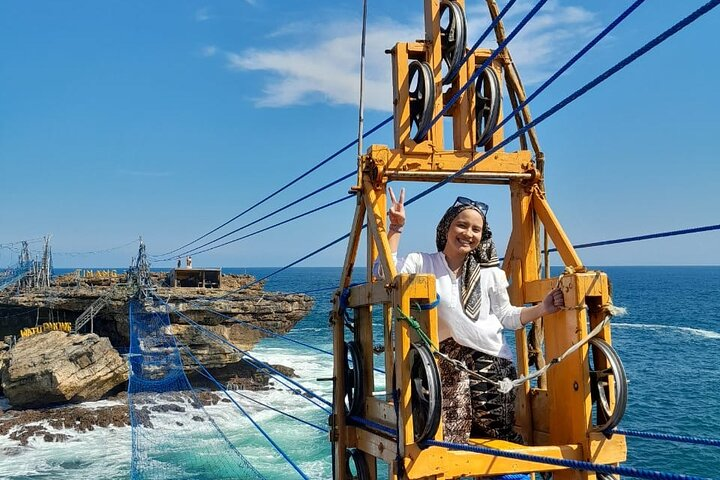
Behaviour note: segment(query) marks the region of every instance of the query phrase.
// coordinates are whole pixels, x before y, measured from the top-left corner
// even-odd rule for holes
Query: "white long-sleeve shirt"
[[[438,306],[439,334],[440,341],[452,337],[458,344],[513,361],[512,354],[502,334],[503,328],[515,330],[522,328],[520,313],[522,308],[511,305],[507,292],[508,282],[504,271],[498,267],[482,268],[479,285],[482,295],[480,313],[475,321],[466,315],[460,300],[459,281],[449,267],[443,252],[435,253],[411,253],[406,257],[397,259],[398,273],[426,273],[436,275],[436,290],[440,297],[440,302]]]

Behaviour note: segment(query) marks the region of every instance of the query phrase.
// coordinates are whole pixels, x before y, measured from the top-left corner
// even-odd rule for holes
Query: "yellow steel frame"
[[[425,0],[426,41],[422,43],[399,43],[392,49],[395,102],[395,148],[373,144],[359,161],[356,207],[338,293],[331,320],[334,350],[334,401],[330,437],[333,446],[335,479],[346,479],[346,448],[356,448],[363,451],[374,480],[377,474],[377,458],[388,464],[391,478],[436,479],[528,472],[553,471],[555,480],[594,479],[594,474],[544,464],[434,447],[422,449],[414,442],[408,357],[411,343],[418,341],[416,333],[403,322],[394,322],[392,312],[396,307],[409,316],[411,302],[430,303],[436,299],[434,276],[397,274],[386,233],[386,184],[390,181],[438,181],[461,169],[477,155],[475,149],[474,92],[472,86],[448,114],[453,119],[453,150],[443,150],[443,122],[437,122],[429,131],[427,141],[418,144],[411,140],[408,89],[408,62],[413,59],[426,60],[433,68],[437,92],[441,92],[439,1]],[[567,308],[544,320],[545,359],[553,359],[586,336],[589,330],[603,320],[602,306],[610,302],[607,275],[586,270],[545,198],[541,176],[529,150],[513,152],[497,151],[454,181],[478,184],[508,184],[512,214],[512,232],[502,266],[511,281],[509,292],[514,305],[537,303],[559,280]],[[546,388],[532,388],[528,382],[516,390],[518,395],[516,426],[530,446],[525,446],[492,439],[471,439],[479,445],[556,458],[616,464],[626,459],[625,436],[615,435],[609,440],[592,428],[592,409],[587,344],[548,371]],[[373,375],[366,375],[363,418],[397,431],[397,438],[374,429],[348,424],[345,409],[345,329],[340,303],[340,293],[348,288],[347,307],[354,309],[354,340],[360,345],[366,373],[373,369],[372,307],[380,305],[383,315],[387,395],[373,395]],[[560,278],[540,278],[540,224],[555,246],[568,271]],[[367,284],[350,287],[351,278],[365,222],[367,226]],[[460,72],[446,96],[458,90],[491,52],[479,51]],[[412,314],[436,346],[438,342],[437,314],[435,309]],[[516,332],[518,375],[529,373],[526,330]],[[492,65],[509,80],[514,77],[507,72],[509,55],[503,54]],[[523,88],[508,84],[511,98],[524,98]],[[376,260],[382,267],[385,278],[376,278],[371,271]],[[484,148],[490,148],[504,139],[500,130]],[[444,100],[441,94],[435,105],[435,116],[442,110]],[[607,325],[599,336],[610,342],[610,329]],[[393,375],[398,393],[396,406],[392,399]],[[394,468],[398,457],[404,466],[402,476]],[[433,438],[443,439],[442,424]],[[488,0],[493,15],[497,10],[493,0]]]

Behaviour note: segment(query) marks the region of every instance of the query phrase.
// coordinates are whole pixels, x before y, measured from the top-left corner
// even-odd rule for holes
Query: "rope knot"
[[[499,383],[497,388],[501,393],[506,394],[510,392],[514,387],[514,383],[509,378],[505,377]]]
[[[607,315],[614,317],[624,316],[627,315],[627,309],[624,307],[619,307],[614,305],[611,303],[603,306],[604,310]]]

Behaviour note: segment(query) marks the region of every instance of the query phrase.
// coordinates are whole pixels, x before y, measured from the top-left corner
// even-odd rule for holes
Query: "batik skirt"
[[[479,374],[485,379],[470,378],[467,371],[461,370],[447,360],[439,359],[439,366],[442,383],[442,418],[444,426],[444,441],[455,443],[467,443],[469,438],[496,438],[523,444],[521,436],[513,430],[515,412],[514,408],[515,396],[514,390],[504,394],[499,391],[495,383],[505,378],[515,379],[517,375],[513,363],[509,360],[474,350],[459,344],[452,339],[447,339],[440,343],[440,351],[453,359],[461,362],[470,370]]]

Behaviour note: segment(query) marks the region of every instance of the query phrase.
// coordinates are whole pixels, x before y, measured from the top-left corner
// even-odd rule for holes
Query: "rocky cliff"
[[[88,401],[97,400],[128,379],[128,368],[126,363],[112,346],[107,338],[101,338],[94,334],[74,335],[58,331],[51,331],[22,339],[6,354],[0,372],[0,379],[4,394],[12,406],[23,408],[59,403]]]
[[[0,292],[0,338],[17,336],[21,329],[49,322],[67,322],[75,326],[77,318],[100,298],[107,298],[105,304],[89,322],[72,335],[62,332],[48,332],[21,339],[0,358],[0,382],[10,403],[15,407],[35,406],[100,398],[127,379],[127,367],[117,351],[126,351],[129,346],[128,301],[136,291],[125,285],[123,275],[107,278],[82,278],[78,274],[56,278],[50,287],[29,289],[21,292]],[[269,332],[286,333],[312,309],[313,299],[307,295],[266,292],[261,284],[253,284],[254,278],[247,275],[223,275],[221,288],[167,287],[163,274],[152,273],[157,296],[165,300],[177,314],[171,315],[172,332],[180,343],[188,346],[196,357],[222,381],[243,382],[242,378],[252,377],[238,352],[194,328],[190,323],[195,322],[243,350],[249,350]]]
[[[154,282],[159,285],[157,295],[198,323],[213,327],[214,331],[237,343],[240,348],[249,348],[265,335],[257,327],[285,334],[301,319],[308,314],[313,305],[313,298],[302,294],[284,294],[265,291],[262,284],[252,284],[255,279],[249,275],[223,275],[223,287],[218,289],[163,286],[166,274],[152,273]],[[107,295],[108,303],[95,317],[92,323],[84,326],[78,333],[92,332],[110,339],[112,344],[121,350],[129,346],[128,301],[135,291],[124,284],[124,277],[86,279],[70,274],[55,279],[50,287],[31,289],[20,292],[0,291],[0,336],[17,335],[22,328],[48,322],[74,322],[89,306],[99,298]],[[179,332],[187,330],[181,317],[172,316]]]

